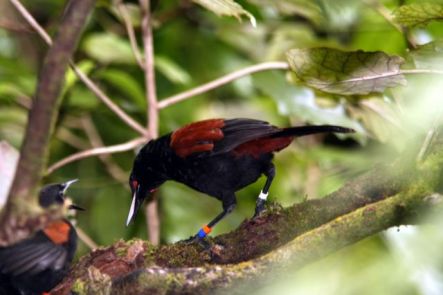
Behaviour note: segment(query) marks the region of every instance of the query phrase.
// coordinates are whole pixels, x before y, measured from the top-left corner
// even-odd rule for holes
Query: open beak
[[[136,216],[140,206],[141,206],[142,202],[137,196],[137,190],[134,192],[130,208],[126,223],[126,226],[128,226],[131,221],[135,219]]]
[[[65,194],[66,190],[68,189],[70,185],[78,181],[80,179],[72,179],[74,180],[70,180],[66,182],[63,184],[64,186],[62,193]]]
[[[72,204],[70,205],[69,205],[68,209],[71,209],[79,211],[83,211],[87,210],[77,205],[73,204]]]

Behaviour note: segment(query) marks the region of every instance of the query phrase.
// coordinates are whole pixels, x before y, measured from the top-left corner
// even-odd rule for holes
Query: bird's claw
[[[204,238],[200,237],[197,233],[196,235],[192,236],[185,240],[183,242],[188,245],[190,244],[194,244],[195,243],[201,246],[206,250],[208,250],[211,246],[209,242]]]
[[[261,199],[258,199],[256,203],[255,214],[253,215],[253,219],[257,217],[264,211],[265,211],[265,200]]]

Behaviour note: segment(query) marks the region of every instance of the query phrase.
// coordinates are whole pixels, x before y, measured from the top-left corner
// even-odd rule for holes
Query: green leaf
[[[139,27],[141,23],[141,15],[140,6],[133,3],[122,3],[118,5],[124,5],[128,14],[130,22],[131,22],[132,26],[137,27]],[[123,19],[118,9],[117,10],[117,6],[113,5],[114,6],[109,7],[110,11],[123,23]]]
[[[111,69],[107,69],[99,73],[98,76],[99,77],[118,89],[118,90],[129,98],[132,99],[139,109],[145,110],[146,106],[146,101],[144,96],[144,92],[140,85],[136,80],[136,79],[124,71]]]
[[[24,95],[19,86],[13,83],[9,82],[2,82],[4,83],[0,83],[0,101],[4,101],[2,100],[8,101],[12,100],[12,98],[19,96]]]
[[[256,27],[256,20],[254,16],[249,12],[244,9],[241,5],[232,0],[193,0],[193,2],[197,3],[207,9],[213,12],[219,16],[224,16],[224,15],[237,17],[236,18],[241,21],[241,16],[244,15],[248,17],[253,27]]]
[[[155,65],[156,69],[172,82],[176,84],[181,84],[185,85],[191,83],[191,78],[190,74],[168,57],[156,55],[155,58]]]
[[[443,6],[442,4],[426,2],[420,3],[415,3],[404,5],[400,7],[394,11],[394,19],[399,23],[403,25],[408,26],[426,25],[428,22],[436,20],[440,21],[443,20]]]
[[[400,85],[405,85],[406,81],[400,70],[400,66],[404,61],[402,57],[390,55],[380,51],[374,52],[366,52],[362,51],[346,52],[335,49],[325,48],[316,48],[312,49],[292,49],[287,54],[287,58],[291,68],[295,73],[298,79],[306,85],[325,92],[345,95],[366,94],[373,92],[381,92],[388,87],[394,87]]]
[[[389,142],[400,148],[402,142],[404,145],[404,141],[399,140],[399,138],[404,138],[402,132],[405,125],[399,114],[397,106],[387,102],[379,97],[368,97],[367,99],[361,100],[357,106],[349,106],[348,111],[349,115],[355,119],[361,121],[369,134],[384,143]],[[398,136],[400,134],[403,136]]]
[[[74,86],[75,84],[79,79],[78,77],[71,68],[68,68],[67,72],[66,73],[65,83],[64,85],[63,94]],[[84,74],[88,75],[90,72],[95,66],[95,64],[90,60],[84,60],[78,63],[77,62],[77,66]]]
[[[73,108],[77,108],[87,110],[91,110],[96,108],[100,103],[95,95],[88,89],[81,85],[77,85],[79,86],[74,87],[70,92],[69,98],[66,103],[69,105],[70,109]]]
[[[281,0],[277,1],[273,0],[249,0],[249,2],[253,3],[262,7],[271,7],[275,9],[283,15],[297,15],[312,21],[315,25],[319,25],[325,21],[325,19],[321,8],[316,1],[308,0]]]
[[[128,40],[120,37],[111,33],[97,33],[95,34],[90,34],[85,40],[82,47],[85,52],[91,57],[100,62],[105,64],[110,63],[131,64],[135,64],[135,58],[132,51],[130,44]]]
[[[428,43],[424,45],[419,46],[415,49],[410,52],[410,56],[411,56],[416,68],[427,69],[434,69],[441,70],[443,62],[443,40],[436,40],[436,41]]]
[[[361,11],[360,7],[364,4],[363,1],[347,0],[318,0],[312,2],[317,2],[320,7],[321,7],[323,16],[326,19],[322,26],[327,26],[328,30],[343,31],[351,29],[354,24],[358,22],[361,16],[360,11]]]

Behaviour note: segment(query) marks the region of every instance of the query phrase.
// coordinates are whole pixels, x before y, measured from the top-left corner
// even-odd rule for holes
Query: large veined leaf
[[[313,49],[292,49],[287,54],[287,58],[291,68],[295,73],[298,79],[306,85],[325,92],[345,95],[362,94],[366,94],[374,92],[381,92],[386,88],[406,84],[406,81],[400,70],[400,66],[404,61],[401,57],[397,56],[389,55],[383,52],[366,52],[362,51],[346,52],[335,49],[325,48],[315,48]]]
[[[282,73],[272,72],[254,74],[254,84],[259,90],[273,99],[277,105],[278,111],[282,115],[295,117],[305,122],[316,124],[325,124],[340,125],[352,128],[356,130],[359,136],[366,132],[361,125],[357,121],[350,118],[346,112],[344,105],[340,103],[336,104],[331,101],[331,104],[327,106],[320,106],[316,98],[315,92],[308,88],[301,86],[296,86],[289,84]]]
[[[436,20],[443,20],[443,6],[442,4],[426,2],[420,3],[414,3],[402,6],[395,10],[394,13],[395,20],[399,23],[403,25],[410,26],[424,25],[431,21]]]
[[[255,28],[256,24],[256,20],[254,16],[249,12],[244,9],[241,5],[232,0],[193,0],[194,2],[199,4],[209,10],[220,16],[233,16],[240,20],[242,15],[244,15],[248,17],[251,23]]]

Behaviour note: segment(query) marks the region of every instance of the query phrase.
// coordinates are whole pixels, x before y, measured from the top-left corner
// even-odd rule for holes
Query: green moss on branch
[[[88,269],[92,267],[112,278],[112,294],[211,294],[215,291],[222,290],[232,293],[246,291],[237,287],[264,283],[268,274],[283,271],[288,268],[297,269],[332,252],[392,226],[411,222],[421,212],[423,205],[430,206],[427,197],[440,190],[443,167],[443,149],[436,149],[437,152],[428,157],[427,161],[417,168],[414,161],[398,161],[392,165],[374,168],[374,170],[350,182],[336,192],[322,199],[309,201],[286,208],[275,206],[264,215],[255,220],[247,220],[238,228],[230,233],[216,237],[209,241],[214,244],[209,251],[203,251],[199,245],[180,243],[155,247],[144,241],[120,242],[112,246],[92,253],[82,259],[75,267],[69,278],[57,288],[53,294],[66,294],[74,281],[80,279],[88,284]]]

